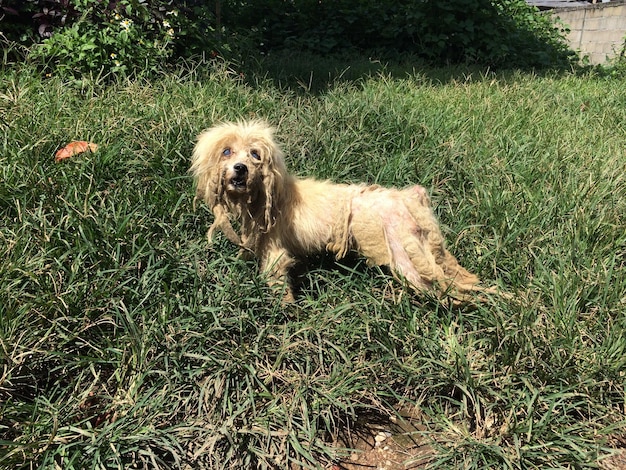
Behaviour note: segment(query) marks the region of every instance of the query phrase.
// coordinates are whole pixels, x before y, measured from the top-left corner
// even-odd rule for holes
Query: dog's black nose
[[[236,163],[233,167],[234,170],[237,175],[243,175],[247,174],[248,170],[246,165],[242,163]]]

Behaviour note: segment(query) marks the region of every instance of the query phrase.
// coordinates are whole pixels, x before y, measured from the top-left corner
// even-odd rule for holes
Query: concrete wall
[[[560,18],[571,30],[568,36],[568,40],[572,49],[580,52],[581,57],[588,56],[591,64],[600,64],[622,52],[624,48],[626,33],[626,1],[614,1],[607,3],[590,4],[586,7],[562,8],[551,10],[551,14]]]

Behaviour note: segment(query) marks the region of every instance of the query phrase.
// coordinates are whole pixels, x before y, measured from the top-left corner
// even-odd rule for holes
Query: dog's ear
[[[212,210],[217,202],[220,187],[220,177],[218,150],[216,150],[218,143],[218,135],[213,128],[199,135],[192,156],[192,164],[190,170],[194,177],[196,184],[196,199],[203,199]]]
[[[216,230],[221,230],[231,242],[241,245],[241,240],[232,227],[223,198],[224,188],[222,171],[219,162],[219,158],[223,137],[221,130],[223,126],[217,126],[200,134],[192,155],[192,164],[190,170],[194,177],[196,184],[196,192],[195,200],[202,199],[209,207],[214,216],[214,221],[208,231],[207,236],[210,242]]]
[[[267,230],[275,224],[278,210],[280,211],[285,199],[285,182],[288,177],[283,155],[281,150],[270,134],[264,143],[265,160],[262,171],[264,184],[265,198],[265,215],[264,213],[265,230]]]

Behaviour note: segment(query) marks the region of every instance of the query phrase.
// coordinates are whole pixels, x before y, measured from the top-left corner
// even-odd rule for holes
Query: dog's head
[[[273,207],[280,201],[286,170],[282,152],[273,139],[273,131],[266,123],[259,121],[220,124],[205,131],[199,136],[193,153],[191,170],[197,182],[197,198],[203,199],[215,213],[223,211],[230,212],[236,207],[253,215],[263,215],[262,228],[268,230],[273,224]]]

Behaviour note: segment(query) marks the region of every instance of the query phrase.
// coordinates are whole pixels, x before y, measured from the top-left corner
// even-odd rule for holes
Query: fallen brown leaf
[[[55,161],[57,162],[88,151],[96,152],[98,148],[98,145],[94,143],[83,141],[73,141],[68,144],[64,147],[57,151],[55,155]]]

